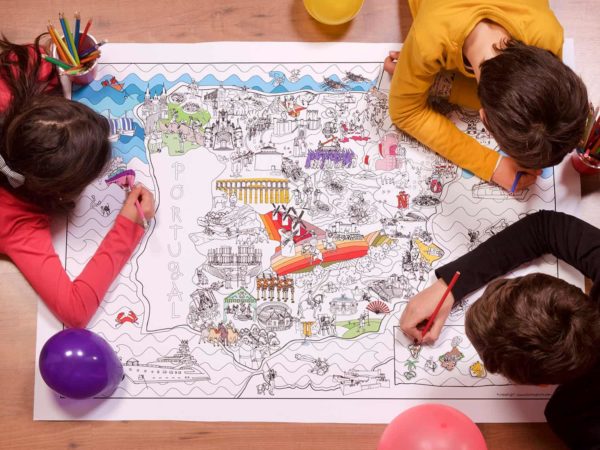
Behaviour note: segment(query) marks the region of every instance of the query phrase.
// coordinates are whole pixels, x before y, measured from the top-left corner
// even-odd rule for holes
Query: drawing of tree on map
[[[103,65],[98,80],[76,94],[76,98],[109,118],[115,155],[105,176],[130,168],[156,194],[156,219],[89,326],[110,342],[123,362],[126,377],[114,395],[119,397],[194,398],[400,398],[406,385],[440,387],[506,386],[507,380],[488,374],[463,333],[464,305],[458,305],[438,344],[415,355],[396,329],[405,301],[426,286],[436,267],[463,254],[532,210],[555,208],[553,170],[545,171],[537,185],[512,195],[454,166],[394,127],[388,117],[387,93],[379,89],[381,63],[275,64]],[[67,270],[78,274],[117,215],[125,195],[115,186],[106,186],[102,178],[85,192],[68,227]],[[445,111],[461,130],[494,149],[495,144],[474,113],[447,106]],[[115,77],[126,87],[121,92],[101,83]],[[547,258],[546,271],[556,273],[556,259]]]

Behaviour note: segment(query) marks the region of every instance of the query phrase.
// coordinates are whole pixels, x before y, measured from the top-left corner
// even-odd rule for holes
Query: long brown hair
[[[0,40],[0,77],[6,84],[11,96],[9,106],[1,115],[0,154],[12,170],[25,176],[25,184],[13,189],[4,176],[0,174],[0,185],[17,196],[39,206],[47,212],[66,211],[74,206],[73,200],[89,184],[100,175],[111,155],[108,120],[84,105],[64,98],[59,87],[51,82],[57,75],[54,68],[47,82],[40,80],[42,57],[40,51],[40,39],[45,35],[39,35],[33,45],[18,45],[10,42],[3,36]]]

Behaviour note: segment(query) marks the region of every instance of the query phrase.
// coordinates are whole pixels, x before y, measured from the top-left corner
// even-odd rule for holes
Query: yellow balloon
[[[365,0],[304,0],[304,4],[307,11],[313,18],[322,23],[329,25],[337,25],[345,23],[353,19],[359,12]]]

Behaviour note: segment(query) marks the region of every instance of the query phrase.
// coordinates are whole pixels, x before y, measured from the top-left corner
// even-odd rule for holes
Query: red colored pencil
[[[92,18],[90,18],[87,23],[82,34],[81,35],[77,44],[78,50],[80,49],[82,44],[85,40],[92,23]]]
[[[440,309],[451,290],[454,286],[458,279],[460,275],[460,273],[458,270],[454,275],[445,292],[440,300],[437,305],[433,313],[429,318],[422,332],[422,338],[429,331]]]

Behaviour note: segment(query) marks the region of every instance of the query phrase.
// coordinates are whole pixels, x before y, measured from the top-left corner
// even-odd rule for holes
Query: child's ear
[[[481,120],[486,127],[487,127],[487,119],[485,111],[483,108],[480,108],[479,111],[479,113]]]

